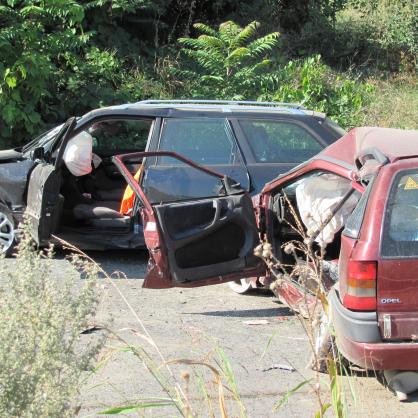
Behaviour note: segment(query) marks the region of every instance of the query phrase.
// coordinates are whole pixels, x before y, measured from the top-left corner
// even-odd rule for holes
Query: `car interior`
[[[285,265],[292,266],[304,259],[304,254],[300,249],[307,237],[311,237],[313,251],[322,254],[324,269],[331,279],[335,280],[337,276],[336,271],[340,249],[342,232],[351,214],[358,204],[361,193],[351,188],[349,180],[330,173],[319,171],[313,171],[287,184],[281,186],[273,195],[270,216],[270,221],[273,227],[272,234],[269,238],[273,245],[273,251],[277,258]],[[295,250],[289,254],[282,250],[287,243],[294,243]]]
[[[56,222],[56,231],[58,236],[69,241],[82,242],[84,248],[106,248],[106,240],[112,240],[113,246],[118,239],[122,247],[134,247],[138,244],[133,236],[134,224],[140,221],[139,217],[134,218],[129,214],[121,213],[120,209],[125,190],[127,186],[126,181],[111,160],[114,155],[133,152],[144,151],[151,131],[152,122],[148,120],[117,120],[100,122],[92,126],[85,133],[84,144],[88,144],[87,138],[91,138],[90,148],[77,150],[69,156],[68,161],[64,160],[61,171],[62,175],[60,192],[59,215]],[[137,173],[141,164],[140,160],[132,160],[126,165],[133,175]],[[104,236],[103,242],[97,241],[97,236]],[[67,145],[68,150],[71,144],[72,138]],[[89,244],[89,240],[98,242]],[[86,155],[93,156],[86,160]]]

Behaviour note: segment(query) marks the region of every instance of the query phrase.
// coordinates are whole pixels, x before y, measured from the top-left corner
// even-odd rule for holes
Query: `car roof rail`
[[[355,161],[356,163],[357,168],[359,169],[369,160],[375,160],[382,166],[388,163],[389,161],[388,157],[381,152],[378,148],[374,147],[370,148],[368,148],[361,151],[357,156]]]
[[[191,99],[180,99],[178,100],[145,100],[137,102],[136,104],[154,105],[175,104],[180,104],[215,105],[223,105],[246,106],[275,107],[286,107],[303,110],[307,110],[300,104],[296,103],[278,102],[246,101],[224,100],[203,100],[199,99],[195,100]]]

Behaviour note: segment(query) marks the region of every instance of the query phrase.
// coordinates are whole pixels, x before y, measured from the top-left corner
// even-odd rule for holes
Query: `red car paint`
[[[337,338],[338,347],[346,358],[355,364],[366,369],[375,370],[389,370],[393,369],[402,370],[416,370],[418,363],[418,354],[417,343],[413,342],[395,343],[384,342],[376,343],[362,343],[351,340],[340,334]]]
[[[416,369],[418,365],[418,320],[418,257],[390,259],[381,257],[380,252],[384,219],[392,181],[398,172],[412,168],[418,169],[418,132],[375,128],[361,128],[353,130],[310,160],[267,184],[260,195],[253,198],[255,213],[261,238],[269,238],[272,229],[271,200],[274,193],[286,184],[303,175],[316,170],[327,171],[351,180],[352,187],[361,192],[365,190],[361,180],[366,172],[375,174],[375,180],[369,196],[358,236],[354,238],[342,235],[339,262],[339,302],[344,309],[343,302],[348,292],[346,279],[351,261],[377,263],[376,311],[372,313],[381,336],[378,341],[370,342],[359,341],[337,332],[337,342],[343,354],[354,363],[366,368],[381,369]],[[235,274],[212,277],[194,283],[173,283],[162,232],[152,206],[129,172],[125,168],[124,175],[144,204],[143,214],[145,239],[150,252],[150,263],[144,287],[161,288],[177,286],[192,287],[220,283],[245,277],[252,277],[263,274],[263,270],[251,268]],[[278,296],[291,304],[304,296],[298,288],[288,285],[282,287]],[[205,170],[213,175],[222,176],[172,153],[163,153],[160,155],[173,155],[196,169]],[[365,163],[371,156],[376,159],[370,168]],[[134,155],[144,157],[158,154],[138,153]],[[120,167],[127,156],[120,156],[118,160]],[[373,157],[371,149],[379,150]]]
[[[262,276],[265,272],[261,263],[257,268],[250,268],[237,273],[213,277],[199,282],[185,283],[174,283],[169,266],[167,254],[167,249],[164,243],[164,238],[153,207],[139,185],[135,180],[132,175],[123,163],[128,159],[149,157],[156,156],[166,156],[175,158],[198,170],[205,172],[211,175],[222,179],[224,176],[215,171],[202,166],[191,161],[174,152],[159,151],[155,152],[142,152],[120,155],[114,157],[114,161],[121,171],[129,185],[131,186],[143,204],[141,215],[143,223],[145,242],[149,252],[149,259],[146,276],[142,287],[146,288],[161,289],[175,287],[191,287],[211,285],[224,283],[245,277]]]

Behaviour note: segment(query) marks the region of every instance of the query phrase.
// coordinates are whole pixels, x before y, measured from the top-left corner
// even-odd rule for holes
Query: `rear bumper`
[[[341,303],[336,289],[332,288],[329,297],[331,309],[331,315],[336,335],[336,343],[343,356],[353,363],[366,369],[379,370],[395,369],[404,370],[418,370],[418,343],[412,342],[384,342],[381,338],[377,321],[376,312],[354,312],[345,308]]]
[[[376,370],[389,370],[393,369],[402,370],[418,370],[418,343],[404,343],[406,342],[394,343],[385,342],[377,343],[363,343],[354,341],[337,334],[337,345],[343,356],[352,362],[365,369]]]

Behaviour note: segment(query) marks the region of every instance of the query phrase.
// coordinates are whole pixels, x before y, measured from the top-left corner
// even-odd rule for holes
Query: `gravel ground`
[[[158,365],[162,362],[155,350],[147,341],[136,314],[156,343],[165,360],[182,359],[192,359],[210,363],[219,369],[216,363],[219,359],[214,349],[221,347],[229,359],[241,399],[248,417],[313,417],[317,409],[314,395],[308,385],[304,386],[277,411],[273,412],[274,405],[286,392],[314,374],[305,367],[309,357],[308,342],[301,325],[295,316],[269,293],[258,292],[247,295],[236,295],[225,285],[185,290],[176,289],[156,290],[142,289],[142,281],[146,267],[147,253],[106,252],[90,254],[110,273],[116,270],[122,271],[127,277],[113,282],[136,313],[134,314],[115,288],[109,282],[103,281],[103,296],[97,320],[97,324],[109,326],[130,345],[142,345]],[[145,368],[141,360],[127,352],[116,352],[86,383],[82,396],[83,407],[79,416],[98,416],[98,412],[112,406],[124,405],[137,402],[140,398],[166,396],[150,373]],[[372,376],[356,373],[350,380],[356,397],[349,396],[349,417],[416,417],[418,396],[413,397],[411,402],[402,404]],[[185,391],[187,386],[182,375],[186,370],[191,373],[189,397],[197,416],[210,416],[210,404],[199,401],[203,392],[197,389],[195,374],[202,375],[208,389],[215,397],[209,402],[215,409],[214,416],[220,416],[217,409],[216,388],[211,375],[204,366],[191,367],[183,364],[170,366],[172,377],[164,366],[160,370],[168,379],[173,388],[176,380]],[[75,281],[81,282],[69,263],[62,256],[53,262],[57,279],[67,274],[73,274]],[[228,417],[240,417],[240,409],[232,394],[226,390]],[[145,411],[144,416],[161,417],[178,416],[177,410],[170,408]],[[111,352],[112,348],[121,347],[121,342],[116,338],[110,338],[102,356]],[[296,368],[294,372],[278,369],[263,371],[275,364],[290,365]],[[262,325],[250,325],[245,322],[264,320]],[[81,337],[87,342],[89,338],[94,338],[94,333]],[[13,265],[14,260],[4,261]]]

